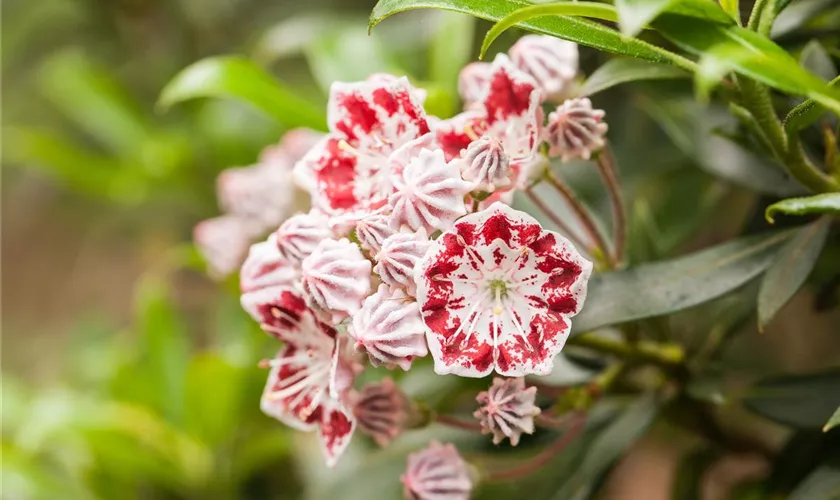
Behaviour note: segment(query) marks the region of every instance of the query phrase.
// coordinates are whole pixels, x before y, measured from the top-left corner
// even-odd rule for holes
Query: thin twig
[[[444,415],[436,415],[434,420],[438,423],[463,430],[474,431],[481,431],[481,427],[478,421],[467,421],[455,417]]]
[[[529,200],[535,205],[551,220],[553,224],[559,228],[562,233],[571,240],[574,244],[591,250],[591,245],[584,243],[581,237],[577,234],[547,205],[538,196],[531,188],[526,188],[525,193]]]
[[[608,148],[604,148],[597,156],[597,163],[611,201],[613,221],[613,234],[614,256],[615,261],[619,264],[623,261],[627,235],[626,222],[626,216],[621,189],[618,179],[614,159]]]
[[[600,250],[609,267],[614,268],[616,264],[612,256],[606,241],[598,229],[591,215],[581,202],[577,198],[572,189],[554,175],[551,171],[546,170],[546,179],[564,198],[568,203],[580,221],[588,235]]]

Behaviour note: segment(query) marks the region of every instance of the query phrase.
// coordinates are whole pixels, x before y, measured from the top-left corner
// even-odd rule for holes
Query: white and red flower
[[[347,333],[355,340],[356,348],[366,352],[374,366],[399,367],[405,370],[409,369],[414,359],[428,354],[424,333],[424,328],[417,303],[407,296],[402,290],[382,284],[376,293],[366,298],[360,312],[355,315]]]
[[[334,322],[338,322],[357,313],[370,290],[371,263],[364,256],[358,246],[345,238],[338,240],[326,239],[317,246],[311,255],[304,259],[301,265],[302,283],[304,291],[310,302],[322,310],[331,313]]]
[[[329,215],[339,215],[345,212],[374,210],[385,204],[388,194],[384,170],[389,155],[403,144],[429,132],[429,126],[419,97],[406,78],[380,78],[365,82],[349,83],[334,83],[331,89],[327,115],[330,132],[295,166],[295,177],[299,184],[311,194],[313,206]]]
[[[542,99],[541,92],[533,78],[519,69],[503,54],[499,54],[493,62],[488,75],[488,80],[481,98],[467,111],[436,125],[435,132],[436,141],[445,152],[447,159],[458,158],[471,142],[483,136],[487,136],[500,142],[506,154],[513,160],[529,158],[535,154],[539,144],[543,114],[540,104]]]
[[[474,103],[481,99],[489,82],[491,71],[491,64],[484,62],[473,62],[468,64],[460,71],[458,79],[458,92],[466,108],[468,108]]]
[[[426,328],[427,339],[437,373],[480,378],[494,371],[504,376],[517,377],[529,374],[546,375],[551,372],[554,358],[562,349],[571,327],[571,318],[581,310],[586,294],[586,286],[593,264],[582,257],[568,240],[557,233],[543,229],[534,218],[501,203],[495,203],[485,210],[462,218],[437,239],[416,270],[417,298]]]

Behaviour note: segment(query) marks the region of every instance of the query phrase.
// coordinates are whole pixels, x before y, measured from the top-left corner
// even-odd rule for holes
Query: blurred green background
[[[252,164],[262,148],[280,139],[284,126],[242,102],[198,99],[164,111],[154,106],[161,89],[182,68],[204,57],[234,53],[250,57],[302,97],[323,106],[332,80],[358,80],[377,70],[407,75],[429,90],[428,112],[445,118],[458,110],[456,79],[459,68],[477,55],[476,43],[488,26],[462,16],[425,12],[391,18],[368,36],[366,18],[375,2],[358,0],[7,0],[2,3],[3,142],[2,161],[3,499],[140,499],[397,498],[404,454],[425,444],[430,437],[455,439],[467,453],[483,454],[494,449],[485,441],[435,427],[406,436],[382,452],[359,436],[336,470],[326,473],[313,436],[293,432],[259,413],[258,401],[266,373],[255,366],[276,347],[240,309],[234,283],[220,285],[207,279],[189,238],[194,224],[218,214],[214,194],[215,175],[226,167]],[[690,82],[635,85],[606,92],[596,103],[606,110],[631,212],[631,261],[642,262],[677,255],[761,225],[761,207],[768,199],[797,192],[766,169],[761,170],[745,148],[693,140],[714,127],[727,127],[717,110],[694,104]],[[828,365],[839,353],[827,339],[840,317],[815,313],[810,292],[789,307],[759,344],[732,348],[752,372],[813,369]],[[642,448],[644,469],[625,473],[635,484],[652,485],[645,498],[656,498],[656,486],[666,483],[674,453],[686,444],[668,437],[668,446],[655,439]],[[411,395],[434,404],[458,382],[432,375],[428,367],[405,375],[402,384]],[[563,173],[586,200],[606,217],[609,209],[593,170],[570,164]],[[706,330],[714,316],[705,309],[682,314],[676,321],[688,335]],[[836,36],[813,62],[830,73]],[[515,484],[481,490],[484,498],[511,498]],[[605,56],[583,49],[581,66],[590,73]],[[792,342],[789,329],[805,324],[813,339],[807,343]],[[710,306],[737,316],[737,296]],[[539,477],[535,493],[554,490],[551,477]],[[493,48],[503,51],[518,36],[511,30]],[[791,37],[787,45],[800,54],[808,38]],[[814,274],[835,280],[837,255],[824,272]],[[585,441],[557,464],[575,462]],[[477,389],[473,384],[464,399],[466,408]]]

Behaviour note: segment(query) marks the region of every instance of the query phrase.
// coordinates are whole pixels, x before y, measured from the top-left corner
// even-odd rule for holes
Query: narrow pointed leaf
[[[638,59],[622,58],[618,58],[610,60],[593,72],[585,82],[580,90],[581,95],[588,96],[623,83],[644,80],[653,80],[685,78],[691,77],[690,73],[674,66],[656,63]]]
[[[673,260],[642,265],[631,269],[597,275],[590,280],[587,298],[583,311],[573,320],[573,332],[578,333],[642,318],[659,316],[691,307],[709,301],[741,286],[764,271],[771,265],[780,246],[790,238],[790,232],[745,237],[737,240]]]
[[[769,323],[780,309],[788,302],[804,283],[814,266],[824,246],[830,225],[830,218],[823,218],[798,231],[789,242],[785,244],[779,252],[775,261],[762,279],[758,297],[758,324],[760,331]]]
[[[720,6],[737,24],[741,25],[741,20],[739,0],[719,0]]]
[[[619,18],[619,25],[622,33],[628,36],[634,36],[640,32],[645,26],[666,9],[675,0],[615,0],[616,8]]]
[[[823,428],[823,432],[827,432],[836,427],[840,425],[840,405],[838,407],[828,421]]]
[[[803,95],[836,112],[840,112],[840,90],[831,87],[821,79],[801,67],[796,60],[783,49],[767,38],[757,33],[738,26],[726,26],[707,21],[671,15],[663,15],[654,22],[654,27],[677,45],[687,51],[701,55],[713,51],[726,54],[734,71],[784,92],[796,95]]]
[[[171,80],[163,90],[157,104],[164,109],[183,101],[203,97],[219,97],[232,98],[250,103],[274,118],[280,123],[288,127],[303,126],[321,130],[325,130],[325,113],[308,101],[299,97],[252,62],[240,57],[229,56],[209,58],[199,61],[183,70]]]
[[[748,409],[764,417],[782,424],[800,428],[821,429],[840,405],[840,370],[835,368],[827,371],[805,375],[781,376],[764,379],[755,384],[749,391],[743,402]]]
[[[774,223],[774,217],[777,213],[781,213],[789,215],[800,215],[821,214],[840,215],[840,193],[827,193],[818,195],[806,197],[789,198],[770,205],[765,211],[765,217],[769,223]]]
[[[667,63],[677,56],[651,44],[635,39],[623,37],[615,30],[588,20],[564,16],[534,18],[522,22],[517,26],[536,33],[550,35],[604,51],[659,62]],[[469,2],[454,2],[450,0],[380,0],[372,11],[369,24],[370,29],[391,15],[416,9],[431,8],[459,12],[490,21],[497,22],[518,10],[533,5],[520,0],[473,0]]]

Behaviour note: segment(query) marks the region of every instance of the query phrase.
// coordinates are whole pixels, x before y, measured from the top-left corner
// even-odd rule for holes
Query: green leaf
[[[827,214],[836,215],[840,214],[840,193],[828,193],[807,197],[789,198],[770,205],[765,211],[765,217],[769,223],[774,223],[774,216],[779,212],[789,215]]]
[[[814,99],[808,99],[795,107],[787,114],[784,120],[784,125],[788,134],[792,134],[814,123],[825,111],[825,107],[816,102]],[[831,81],[829,85],[833,87],[840,87],[840,75]]]
[[[793,5],[787,6],[792,0],[782,0],[780,7],[783,9],[776,18],[771,29],[771,38],[776,39],[803,26],[827,7],[830,7],[836,4],[836,0],[797,0]]]
[[[162,91],[157,105],[164,109],[183,101],[203,97],[224,97],[233,98],[250,103],[274,118],[288,128],[303,126],[321,130],[326,130],[325,113],[320,108],[299,97],[291,90],[276,80],[252,62],[241,57],[232,56],[206,58],[184,69],[170,81]]]
[[[190,362],[186,376],[185,393],[185,426],[192,434],[208,444],[216,445],[234,436],[238,423],[241,396],[243,392],[241,372],[216,354],[206,353],[194,357]]]
[[[627,36],[634,36],[638,33],[663,12],[668,12],[728,24],[732,24],[732,19],[713,2],[705,0],[615,0],[616,8],[618,15],[621,32]]]
[[[578,333],[643,318],[659,316],[678,311],[709,301],[741,286],[767,269],[772,263],[781,244],[789,239],[790,232],[745,237],[708,249],[672,260],[643,265],[622,271],[612,272],[596,275],[590,280],[586,302],[583,311],[573,320],[573,332]]]
[[[791,500],[824,500],[840,498],[840,465],[835,464],[831,465],[827,464],[818,468],[805,479],[793,492],[788,498]]]
[[[824,246],[830,225],[830,218],[823,218],[798,231],[791,240],[782,247],[775,261],[762,279],[758,297],[758,326],[761,331],[772,319],[776,314],[794,295],[803,284],[812,270]]]
[[[557,500],[565,500],[575,498],[582,498],[590,493],[593,483],[640,438],[644,435],[656,416],[660,403],[654,394],[647,394],[636,400],[592,442],[584,458],[577,469],[561,487],[553,498]]]
[[[473,59],[473,44],[475,24],[475,18],[466,15],[450,13],[442,13],[440,22],[431,41],[429,51],[429,78],[453,95],[457,95],[457,84],[459,72],[467,63]]]
[[[828,421],[823,427],[823,432],[827,432],[836,427],[840,424],[840,405],[838,407]]]
[[[588,20],[562,16],[552,16],[523,21],[517,26],[537,33],[554,36],[611,53],[621,54],[653,61],[667,63],[681,58],[654,45],[635,39],[627,39],[616,31],[600,24]],[[473,0],[469,2],[454,2],[450,0],[380,0],[372,11],[369,25],[370,29],[386,18],[401,12],[424,8],[433,8],[463,13],[487,20],[497,22],[518,10],[532,5],[520,0]],[[691,67],[691,61],[683,60],[686,66]]]
[[[806,96],[834,111],[840,112],[840,92],[830,87],[818,77],[803,69],[794,58],[782,48],[758,33],[736,26],[725,26],[706,21],[672,15],[663,15],[653,23],[655,28],[684,50],[701,55],[714,51],[728,62],[736,72],[787,93]]]
[[[718,0],[721,7],[737,24],[741,25],[741,20],[739,0]]]
[[[801,66],[814,74],[827,81],[834,79],[838,74],[837,68],[823,45],[818,40],[811,40],[805,46],[800,53],[799,60]]]
[[[584,83],[579,91],[581,95],[588,96],[623,83],[641,80],[654,80],[684,78],[692,77],[690,73],[674,66],[656,63],[638,59],[624,58],[616,58],[608,61],[593,72]]]
[[[92,61],[86,53],[76,49],[68,49],[52,56],[43,63],[37,75],[37,84],[42,94],[68,118],[110,150],[125,157],[134,155],[149,136],[151,125],[142,108],[107,69]]]
[[[827,371],[805,375],[771,377],[758,382],[750,390],[743,401],[746,407],[756,413],[779,423],[800,428],[822,428],[840,404],[840,370],[834,369]]]
[[[185,378],[189,356],[189,334],[173,304],[168,294],[165,283],[151,276],[142,280],[136,293],[136,329],[143,339],[144,364],[142,376],[149,377],[152,386],[156,389],[156,407],[171,422],[181,422],[184,412],[184,394]]]
[[[705,474],[712,465],[720,458],[720,451],[709,448],[702,448],[690,452],[680,459],[671,488],[671,498],[674,500],[700,500],[703,498],[702,491],[702,484]]]

